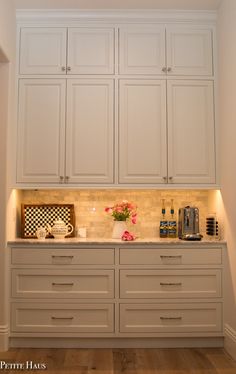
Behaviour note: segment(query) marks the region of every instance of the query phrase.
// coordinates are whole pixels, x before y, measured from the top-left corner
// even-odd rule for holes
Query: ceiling
[[[165,9],[188,10],[216,10],[222,0],[14,0],[15,2],[16,8],[21,9]]]

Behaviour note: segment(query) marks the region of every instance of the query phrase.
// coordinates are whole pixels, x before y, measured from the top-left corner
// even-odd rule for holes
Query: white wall
[[[6,208],[8,196],[10,193],[7,188],[8,171],[7,162],[7,141],[8,129],[12,128],[14,120],[14,98],[15,76],[15,11],[13,3],[13,0],[0,0],[0,350],[7,349],[8,343],[9,320],[8,299],[8,253],[6,247]]]
[[[224,212],[225,228],[225,234],[228,246],[226,257],[226,265],[225,278],[226,282],[225,293],[226,298],[225,307],[225,319],[226,327],[225,331],[226,335],[225,344],[226,349],[236,358],[236,170],[235,166],[236,154],[236,0],[223,0],[219,12],[218,36],[219,44],[218,48],[219,54],[219,98],[220,120],[221,175],[222,183],[222,196]]]

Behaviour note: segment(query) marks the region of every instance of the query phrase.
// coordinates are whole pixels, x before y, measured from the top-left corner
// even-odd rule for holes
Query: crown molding
[[[172,10],[142,9],[132,10],[134,9],[117,9],[113,10],[105,9],[104,10],[98,9],[89,10],[67,9],[61,9],[57,10],[53,9],[46,10],[38,9],[16,9],[16,15],[17,23],[32,24],[43,24],[48,23],[53,24],[63,23],[100,22],[124,23],[145,22],[176,22],[174,23],[183,22],[190,23],[194,22],[201,23],[210,23],[215,24],[217,19],[217,11],[204,11]]]

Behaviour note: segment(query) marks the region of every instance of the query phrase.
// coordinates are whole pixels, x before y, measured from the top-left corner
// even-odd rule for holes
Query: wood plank
[[[0,352],[0,358],[1,366],[3,362],[11,364],[17,364],[21,363],[25,365],[28,361],[34,364],[46,364],[47,370],[37,370],[37,373],[59,374],[236,374],[236,363],[223,349],[217,348],[211,348],[151,349],[53,349],[26,349],[20,348],[18,349],[11,349],[7,352]],[[8,374],[14,374],[17,370],[13,368],[7,368]]]

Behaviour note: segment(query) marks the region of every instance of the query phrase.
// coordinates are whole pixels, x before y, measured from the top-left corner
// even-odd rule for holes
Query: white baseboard
[[[228,354],[229,353],[235,361],[236,359],[236,332],[232,327],[227,324],[225,324],[225,332],[224,347]]]
[[[55,338],[20,338],[12,337],[10,340],[10,347],[15,348],[29,348],[27,347],[36,348],[184,348],[223,347],[223,337],[192,338],[121,338],[76,338],[77,339],[69,338],[63,338],[59,339]]]
[[[9,326],[7,325],[0,325],[0,351],[7,351],[9,348]]]

